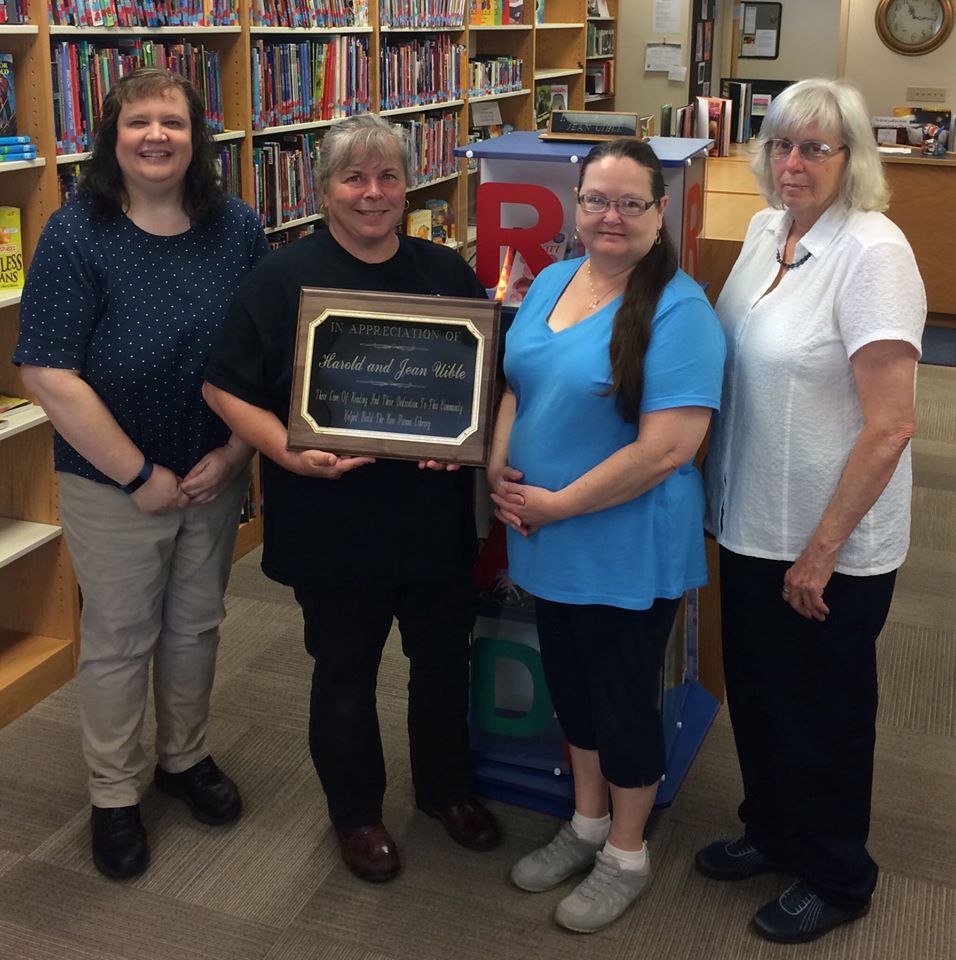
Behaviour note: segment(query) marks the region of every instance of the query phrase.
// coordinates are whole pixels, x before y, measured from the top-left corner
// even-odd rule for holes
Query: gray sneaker
[[[587,878],[574,889],[571,894],[561,901],[555,911],[555,922],[568,929],[580,933],[592,933],[602,929],[620,917],[637,898],[651,881],[651,869],[649,859],[643,871],[624,870],[613,857],[599,851],[596,855],[594,868]]]
[[[592,843],[579,838],[569,823],[565,823],[550,843],[528,854],[515,863],[510,874],[512,882],[521,889],[531,892],[542,892],[551,889],[573,875],[587,871],[594,864],[595,856],[604,843]]]

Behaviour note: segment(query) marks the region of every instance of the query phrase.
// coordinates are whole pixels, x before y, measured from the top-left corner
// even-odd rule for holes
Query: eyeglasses
[[[781,161],[789,159],[794,148],[798,150],[802,159],[814,163],[822,163],[830,159],[840,152],[845,150],[849,153],[849,148],[845,145],[835,148],[824,142],[813,140],[808,140],[797,143],[792,142],[786,139],[768,139],[765,144],[765,150],[771,160]]]
[[[625,197],[614,201],[600,195],[590,194],[580,194],[577,201],[586,213],[604,214],[611,206],[615,207],[621,217],[638,217],[643,215],[647,209],[658,204],[660,200],[653,200],[649,201],[634,197]]]

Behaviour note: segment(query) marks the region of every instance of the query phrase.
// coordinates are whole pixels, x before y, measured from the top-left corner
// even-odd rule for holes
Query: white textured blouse
[[[926,314],[925,290],[910,247],[899,228],[879,212],[847,212],[837,204],[830,207],[796,245],[794,263],[809,253],[807,262],[785,272],[778,286],[765,296],[779,271],[775,253],[783,250],[792,219],[786,210],[765,209],[753,217],[739,257],[715,306],[726,335],[728,347],[721,410],[715,421],[706,462],[707,528],[725,548],[745,556],[792,561],[802,553],[832,497],[864,420],[849,358],[864,345],[879,340],[903,340],[919,351]],[[876,575],[897,569],[905,558],[909,540],[911,492],[911,453],[907,447],[886,489],[851,534],[838,555],[836,571],[852,575]]]

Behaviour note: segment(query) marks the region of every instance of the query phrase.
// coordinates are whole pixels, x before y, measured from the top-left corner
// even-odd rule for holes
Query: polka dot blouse
[[[81,197],[54,213],[43,232],[27,278],[21,304],[20,333],[14,363],[77,370],[110,409],[118,424],[149,459],[184,476],[200,458],[228,439],[228,430],[201,398],[202,373],[230,301],[241,280],[268,248],[254,212],[235,197],[227,197],[219,212],[207,222],[177,236],[165,237],[146,233],[125,217],[107,221],[95,219],[88,201]],[[55,446],[56,469],[106,483],[111,482],[57,435]]]

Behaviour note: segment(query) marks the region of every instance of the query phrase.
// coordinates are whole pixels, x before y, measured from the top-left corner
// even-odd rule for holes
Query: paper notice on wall
[[[683,57],[682,43],[647,43],[645,50],[645,72],[659,71],[668,72],[675,67],[680,67]]]
[[[775,57],[777,53],[777,31],[772,29],[759,29],[755,31],[753,49],[750,55],[756,57]]]
[[[747,34],[752,34],[756,31],[757,9],[754,5],[744,5],[744,20],[742,29],[742,33]]]
[[[687,67],[684,65],[678,65],[671,67],[668,71],[668,80],[670,81],[685,82],[687,78]]]
[[[681,0],[654,0],[652,19],[652,33],[661,35],[681,33]]]

